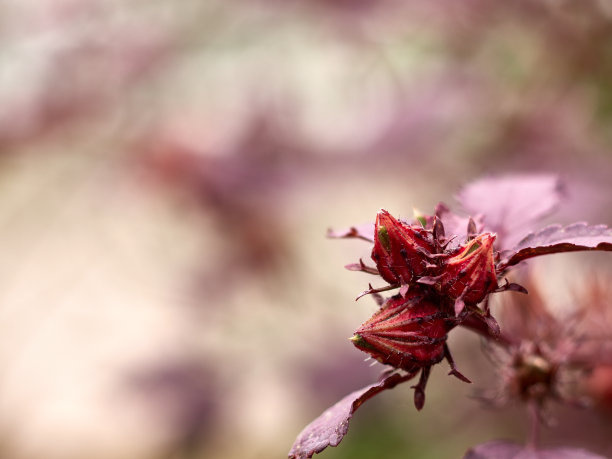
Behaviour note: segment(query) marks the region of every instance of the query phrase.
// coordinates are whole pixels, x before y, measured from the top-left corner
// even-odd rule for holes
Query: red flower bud
[[[432,365],[440,361],[444,356],[444,346],[447,336],[447,327],[444,319],[445,315],[435,304],[427,300],[421,289],[411,289],[405,298],[399,295],[389,298],[382,308],[357,329],[351,340],[357,348],[369,354],[381,363],[409,371],[422,367]]]
[[[497,279],[493,254],[493,244],[497,235],[490,233],[483,233],[463,246],[451,257],[447,259],[443,267],[443,273],[436,278],[436,285],[442,293],[454,299],[461,298],[464,303],[475,304],[481,301],[491,292],[497,288]]]
[[[372,257],[382,278],[389,283],[407,285],[412,281],[414,276],[420,276],[426,271],[428,262],[428,255],[434,252],[434,246],[429,232],[420,226],[416,225],[408,225],[397,220],[385,210],[381,210],[376,217],[374,247],[372,251]]]

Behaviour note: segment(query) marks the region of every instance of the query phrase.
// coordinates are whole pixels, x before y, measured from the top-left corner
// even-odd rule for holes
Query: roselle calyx
[[[440,293],[455,300],[455,311],[457,315],[462,311],[465,304],[476,304],[484,300],[487,295],[498,288],[497,277],[495,267],[493,245],[496,235],[492,233],[483,233],[461,246],[442,263],[441,274],[434,277],[424,277],[418,280],[421,283],[434,286]]]
[[[420,225],[411,225],[401,222],[393,217],[386,210],[381,210],[377,215],[375,226],[374,245],[372,252],[372,258],[376,264],[377,269],[382,278],[390,284],[404,286],[402,293],[407,291],[407,286],[414,280],[415,276],[420,276],[424,274],[430,265],[430,256],[434,251],[434,243],[430,232]]]
[[[421,289],[410,289],[405,298],[400,295],[396,295],[388,299],[381,309],[357,329],[351,340],[357,348],[367,353],[379,362],[408,371],[412,371],[416,368],[432,365],[442,360],[445,354],[445,345],[448,328],[445,316],[438,305],[429,300]]]

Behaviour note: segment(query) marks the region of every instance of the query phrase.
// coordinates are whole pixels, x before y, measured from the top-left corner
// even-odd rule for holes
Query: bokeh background
[[[374,381],[382,367],[371,367],[345,338],[377,308],[371,299],[352,300],[371,281],[365,274],[345,272],[343,265],[369,255],[367,243],[326,240],[326,230],[372,221],[379,207],[408,219],[416,208],[428,213],[440,199],[454,205],[453,195],[465,182],[481,176],[518,172],[555,172],[565,179],[567,202],[553,220],[612,224],[612,4],[606,0],[445,1],[431,0],[312,0],[307,2],[264,0],[5,0],[0,3],[0,458],[242,459],[284,457],[301,428],[345,394]],[[471,397],[475,389],[447,376],[442,364],[434,369],[424,412],[415,412],[408,385],[378,396],[359,410],[341,447],[324,451],[323,458],[459,458],[470,445],[500,437],[523,440],[527,422],[521,407],[489,411]],[[564,408],[556,412],[557,427],[544,432],[545,444],[580,446],[609,455],[612,417],[601,398],[590,412]],[[535,264],[554,303],[569,306],[583,276],[610,273],[609,254],[560,255]],[[495,373],[481,356],[478,338],[459,329],[450,336],[460,369],[480,387],[495,379]],[[611,376],[597,387],[610,399]]]

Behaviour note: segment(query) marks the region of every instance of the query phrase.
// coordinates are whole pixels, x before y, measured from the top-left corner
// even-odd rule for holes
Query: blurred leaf
[[[531,229],[530,224],[553,211],[560,202],[562,195],[561,183],[556,175],[543,174],[541,175],[514,175],[510,176],[480,179],[467,185],[458,193],[457,198],[466,211],[473,216],[480,214],[484,216],[484,222],[485,230],[498,233],[498,244],[501,249],[507,249],[516,244],[525,233]]]
[[[569,448],[561,448],[538,450],[513,443],[504,441],[495,441],[479,445],[469,450],[463,459],[605,459],[604,457],[581,449]]]
[[[612,229],[604,225],[597,225],[591,226],[582,222],[577,222],[564,227],[560,225],[551,225],[537,232],[528,234],[513,250],[504,253],[504,258],[500,264],[501,269],[514,265],[526,259],[541,255],[565,252],[592,250],[612,251]]]
[[[289,453],[289,459],[303,459],[310,458],[315,454],[320,452],[329,446],[337,446],[346,434],[348,430],[349,422],[354,412],[366,401],[383,390],[390,389],[401,383],[413,378],[417,372],[405,374],[394,373],[379,382],[353,392],[346,396],[323,413],[302,430],[296,439]]]

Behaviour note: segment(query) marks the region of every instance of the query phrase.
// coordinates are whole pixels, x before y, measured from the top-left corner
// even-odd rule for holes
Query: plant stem
[[[528,439],[527,444],[527,448],[535,450],[538,446],[540,434],[540,422],[539,407],[536,401],[531,400],[528,405],[529,416],[530,420],[530,427]]]
[[[465,320],[462,321],[460,325],[486,338],[486,339],[495,341],[505,347],[509,347],[512,345],[512,341],[502,332],[498,335],[492,334],[489,327],[484,323],[480,320],[478,320],[472,316],[473,317],[468,316]]]

